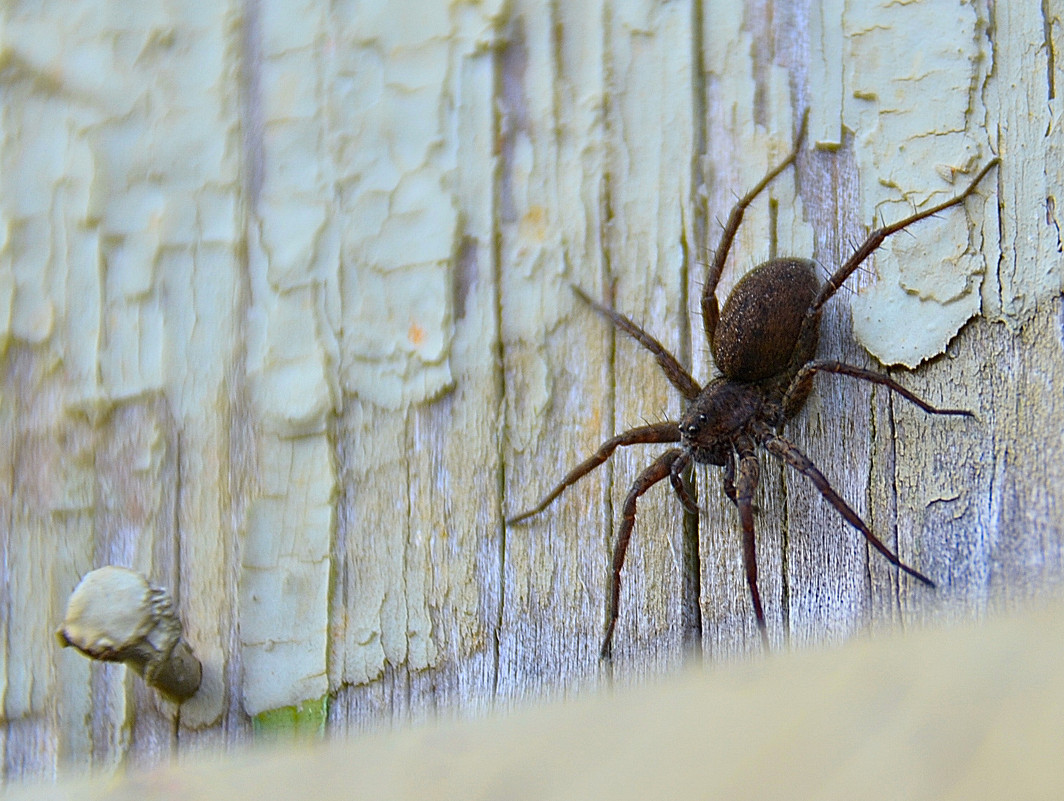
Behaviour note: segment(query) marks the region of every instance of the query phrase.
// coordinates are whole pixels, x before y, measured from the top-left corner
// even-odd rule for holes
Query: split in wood
[[[123,663],[141,675],[147,683],[169,700],[179,703],[191,697],[200,686],[202,667],[189,646],[182,638],[182,628],[167,591],[152,586],[141,574],[126,568],[107,566],[86,574],[70,596],[64,621],[56,634],[62,646],[72,646],[92,659]]]

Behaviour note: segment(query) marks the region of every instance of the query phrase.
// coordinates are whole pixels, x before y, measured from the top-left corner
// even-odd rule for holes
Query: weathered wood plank
[[[975,420],[930,417],[894,395],[844,377],[824,376],[787,433],[891,548],[939,584],[935,592],[900,577],[809,485],[765,455],[756,503],[760,581],[773,647],[839,642],[860,632],[972,617],[1043,594],[1064,575],[1062,274],[1057,193],[1061,176],[1060,9],[1055,5],[698,2],[399,4],[335,3],[327,8],[265,2],[170,9],[150,2],[120,22],[102,4],[75,16],[62,4],[1,10],[0,139],[0,445],[0,566],[3,777],[52,776],[67,766],[146,764],[174,751],[207,750],[245,739],[276,709],[329,706],[327,729],[351,733],[440,712],[461,714],[654,674],[683,662],[698,601],[704,659],[724,661],[761,650],[742,571],[737,516],[714,469],[698,469],[700,597],[684,597],[684,519],[666,481],[643,496],[626,568],[613,669],[600,663],[608,570],[621,505],[632,481],[665,446],[625,448],[527,524],[505,526],[610,435],[643,422],[677,418],[682,404],[649,355],[573,296],[571,285],[612,303],[664,342],[704,383],[712,373],[698,305],[706,265],[733,202],[788,153],[802,112],[809,111],[808,146],[747,213],[717,294],[771,254],[812,256],[828,274],[878,221],[894,220],[958,191],[995,152],[1003,161],[965,205],[918,224],[858,273],[827,307],[820,355],[877,368],[874,356],[920,366],[890,374],[934,403],[974,409]],[[172,589],[206,674],[202,692],[176,711],[117,666],[98,667],[56,647],[50,634],[79,575],[106,562],[132,566]]]

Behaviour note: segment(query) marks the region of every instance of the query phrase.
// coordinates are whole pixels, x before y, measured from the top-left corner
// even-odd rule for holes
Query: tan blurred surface
[[[195,761],[116,779],[105,779],[13,791],[12,798],[117,799],[388,798],[471,799],[830,798],[966,799],[1061,798],[1064,788],[1064,607],[1059,602],[1043,610],[1014,614],[977,625],[855,642],[834,650],[775,654],[766,659],[708,671],[690,671],[652,686],[616,692],[475,721],[432,725],[325,746],[246,753],[224,760]]]

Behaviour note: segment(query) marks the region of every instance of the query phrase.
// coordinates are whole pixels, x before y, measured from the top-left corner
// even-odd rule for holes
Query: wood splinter
[[[169,700],[180,703],[191,697],[201,685],[202,667],[189,646],[182,638],[182,628],[167,590],[154,587],[140,574],[126,568],[107,566],[87,573],[70,596],[64,621],[56,633],[62,647],[72,646],[92,659],[123,663],[141,675],[147,683]]]

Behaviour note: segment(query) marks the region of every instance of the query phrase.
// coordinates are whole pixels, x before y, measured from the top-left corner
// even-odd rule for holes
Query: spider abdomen
[[[792,365],[806,361],[814,355],[818,338],[818,325],[808,327],[803,339],[803,325],[820,288],[815,265],[810,259],[782,258],[766,262],[754,268],[736,284],[724,305],[711,344],[711,349],[715,364],[726,378],[737,381],[756,382],[785,374]],[[800,345],[801,354],[795,352]]]

